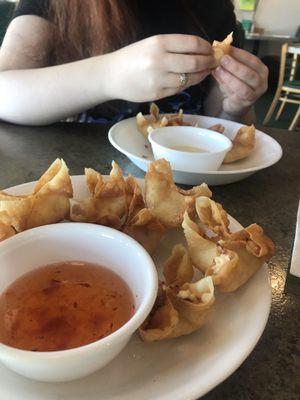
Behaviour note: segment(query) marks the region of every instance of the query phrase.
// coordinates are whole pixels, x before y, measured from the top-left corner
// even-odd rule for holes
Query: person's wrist
[[[239,122],[250,125],[251,124],[255,121],[255,114],[252,106],[250,106],[244,108],[238,112],[230,112],[224,110],[224,108],[218,116],[220,118],[233,121]]]
[[[252,107],[251,105],[246,106],[227,104],[227,102],[225,100],[223,103],[223,113],[230,115],[228,116],[237,117],[242,117],[247,114],[248,114]]]
[[[96,77],[97,75],[96,84],[97,90],[99,91],[106,101],[108,101],[119,98],[118,90],[117,75],[116,71],[115,73],[115,68],[117,61],[115,60],[114,53],[109,53],[104,55],[98,56],[96,58]]]

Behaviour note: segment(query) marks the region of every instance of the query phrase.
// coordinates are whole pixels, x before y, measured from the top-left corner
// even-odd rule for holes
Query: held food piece
[[[198,216],[202,223],[209,222],[207,228],[218,232],[218,236],[211,239],[208,238],[195,222],[190,219],[187,213],[185,213],[183,224],[184,233],[188,244],[190,256],[194,266],[200,270],[208,276],[212,276],[214,284],[223,292],[230,292],[235,290],[248,281],[253,274],[268,260],[274,255],[274,245],[270,238],[267,237],[260,226],[253,224],[246,228],[234,233],[221,229],[216,229],[216,225],[206,218],[203,218],[202,208],[196,205]]]
[[[196,197],[203,195],[209,197],[211,196],[211,192],[206,184],[204,183],[189,190],[179,189],[174,182],[171,168],[169,162],[163,159],[162,159],[151,162],[145,178],[145,201],[147,206],[166,228],[175,228],[180,226],[183,220],[183,217],[185,210],[193,211]]]
[[[85,172],[87,184],[90,192],[90,197],[82,201],[73,201],[71,209],[71,220],[79,222],[89,222],[109,226],[118,229],[125,223],[128,211],[126,197],[126,183],[121,170],[117,163],[113,161],[109,179],[105,181],[100,173],[97,172],[92,169],[86,169]]]
[[[169,115],[159,115],[159,110],[158,106],[153,102],[150,107],[150,116],[146,118],[141,112],[137,114],[136,118],[138,130],[147,138],[151,130],[167,126],[179,125],[183,125],[183,112],[181,109],[177,114]]]
[[[10,218],[12,227],[17,233],[37,226],[59,222],[69,216],[70,208],[69,199],[73,196],[73,191],[71,181],[66,164],[62,159],[57,159],[42,176],[37,183],[32,194],[25,196],[16,196],[8,194],[4,192],[0,192],[0,211],[4,211],[7,213],[0,215],[1,222],[1,215],[6,215]]]
[[[215,67],[219,66],[221,58],[226,54],[229,54],[230,50],[230,47],[233,40],[233,32],[232,32],[221,42],[215,40],[212,45],[214,53],[215,61]]]
[[[240,128],[232,142],[233,146],[231,150],[227,153],[223,162],[225,164],[231,163],[245,158],[253,151],[255,144],[255,129],[254,124],[250,126],[244,126]]]
[[[173,248],[171,257],[166,262],[164,269],[164,275],[166,279],[166,284],[161,284],[156,302],[149,316],[140,328],[140,336],[145,341],[155,341],[173,338],[189,334],[199,329],[205,323],[214,303],[214,285],[211,277],[202,278],[196,282],[191,283],[193,276],[193,271],[188,254],[182,245],[178,245]]]

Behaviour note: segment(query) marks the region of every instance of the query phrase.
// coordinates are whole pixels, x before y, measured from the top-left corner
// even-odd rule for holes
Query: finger
[[[180,74],[176,73],[168,73],[165,80],[164,80],[166,89],[167,88],[177,88],[181,90],[183,90],[188,87],[195,85],[199,83],[203,80],[210,74],[210,70],[206,70],[199,73],[193,73],[187,74],[187,82],[185,86],[180,85]]]
[[[161,40],[164,46],[166,51],[173,53],[198,54],[202,54],[209,55],[213,54],[212,46],[209,42],[203,39],[198,36],[193,35],[173,34],[169,34],[165,35],[159,35],[155,37],[159,41]]]
[[[259,58],[248,52],[242,49],[237,48],[233,46],[231,46],[230,51],[230,55],[238,61],[246,65],[254,70],[260,74],[268,75],[268,69],[265,65]]]
[[[192,73],[199,72],[203,71],[207,69],[212,69],[214,66],[215,60],[213,56],[203,55],[192,55],[178,54],[174,54],[169,53],[165,57],[163,61],[168,72],[183,73]]]
[[[238,61],[232,57],[228,55],[226,55],[222,57],[221,62],[222,67],[233,75],[240,79],[240,80],[244,82],[254,89],[255,89],[260,86],[261,82],[261,78],[259,74],[254,70],[246,65]]]
[[[238,94],[239,98],[248,102],[254,102],[257,97],[255,90],[235,76],[226,70],[222,67],[219,67],[214,71],[213,76],[223,85],[223,89],[230,93]]]

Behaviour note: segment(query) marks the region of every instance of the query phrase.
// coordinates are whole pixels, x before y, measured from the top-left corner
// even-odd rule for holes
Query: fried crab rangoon
[[[87,222],[100,224],[121,230],[139,242],[150,254],[154,252],[166,230],[158,219],[145,205],[141,189],[135,177],[129,176],[125,180],[122,171],[117,163],[113,162],[111,172],[109,177],[106,181],[101,174],[92,169],[86,169],[85,172],[87,184],[90,193],[90,197],[81,201],[72,200],[71,215],[71,220],[79,222]]]
[[[141,112],[137,114],[136,119],[138,130],[147,138],[149,133],[154,129],[163,127],[168,126],[174,126],[183,125],[183,112],[181,109],[177,114],[165,115],[160,115],[158,106],[153,102],[150,107],[150,117],[145,117]]]
[[[211,276],[216,287],[221,291],[226,292],[230,292],[235,290],[248,281],[253,274],[267,261],[273,256],[275,248],[272,240],[265,235],[262,228],[258,224],[253,224],[246,228],[234,233],[230,233],[226,220],[225,215],[220,219],[218,224],[213,218],[207,218],[207,215],[213,215],[213,211],[219,209],[218,205],[211,200],[200,197],[196,201],[196,208],[198,216],[201,222],[205,224],[212,232],[217,233],[217,237],[208,238],[198,224],[191,220],[187,212],[184,215],[183,227],[193,265],[201,271],[207,276]],[[211,209],[210,214],[207,209],[210,207]],[[206,208],[206,212],[202,211]]]
[[[112,162],[112,169],[108,180],[104,180],[101,174],[90,168],[85,169],[85,175],[90,194],[90,197],[81,201],[73,201],[72,204],[70,217],[72,221],[96,223],[109,226],[118,229],[124,224],[127,216],[126,183],[121,170],[117,163]]]
[[[0,192],[0,218],[1,230],[3,233],[3,226],[8,224],[10,220],[10,228],[18,232],[42,225],[55,223],[69,217],[70,208],[69,199],[73,196],[73,191],[71,181],[66,164],[63,160],[57,158],[42,176],[37,183],[32,194],[25,196],[15,196],[4,192]],[[12,233],[12,230],[8,229],[7,234]]]
[[[212,193],[206,184],[204,183],[189,190],[184,190],[177,187],[173,180],[172,171],[169,162],[163,159],[162,159],[151,162],[145,178],[145,201],[147,206],[165,227],[170,228],[175,228],[180,226],[183,220],[183,216],[185,211],[193,212],[194,209],[195,199],[200,196],[206,196],[210,197]]]
[[[230,47],[233,41],[233,32],[232,32],[221,42],[215,40],[212,45],[214,53],[215,63],[215,67],[219,66],[220,64],[221,59],[225,54],[229,54],[230,50]]]
[[[158,295],[157,299],[152,311],[139,330],[142,340],[147,341],[155,341],[173,338],[192,333],[202,327],[205,323],[211,311],[215,300],[214,293],[214,285],[211,277],[205,277],[193,283],[191,281],[194,274],[193,268],[188,254],[185,248],[181,245],[176,245],[173,249],[172,254],[165,264],[164,269],[164,274],[166,282],[160,284]]]
[[[0,214],[0,241],[2,241],[16,234],[16,232],[12,225],[12,220],[6,211],[1,211]]]
[[[240,128],[232,142],[233,146],[231,150],[227,153],[223,162],[225,164],[231,163],[245,158],[253,151],[255,144],[255,134],[256,130],[254,125],[248,126],[247,125]]]
[[[143,208],[123,227],[122,231],[132,237],[142,245],[148,252],[150,254],[154,253],[159,243],[166,231],[166,229],[153,214],[148,208]]]

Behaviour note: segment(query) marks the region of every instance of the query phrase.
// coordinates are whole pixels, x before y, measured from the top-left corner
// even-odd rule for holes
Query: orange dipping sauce
[[[131,318],[134,312],[134,301],[132,293],[124,280],[113,272],[101,266],[95,264],[73,261],[47,265],[36,269],[20,277],[5,290],[0,297],[0,342],[16,348],[33,351],[53,351],[69,349],[79,347],[96,341],[107,336],[121,327]]]

